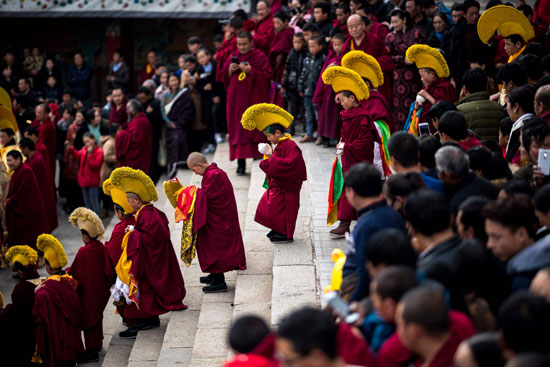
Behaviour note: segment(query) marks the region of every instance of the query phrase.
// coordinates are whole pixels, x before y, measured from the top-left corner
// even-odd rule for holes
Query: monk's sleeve
[[[13,186],[14,190],[12,195],[8,197],[6,204],[6,209],[8,208],[14,214],[19,215],[23,215],[24,211],[30,203],[32,205],[32,200],[36,199],[38,198],[31,198],[31,202],[29,202],[29,193],[32,192],[31,187],[31,181],[32,177],[25,172],[24,171],[18,179]],[[14,178],[12,176],[12,181]]]
[[[285,157],[273,157],[269,159],[264,160],[260,162],[260,168],[269,176],[275,178],[282,179],[291,178],[295,177],[297,169],[298,169],[300,160],[300,153],[297,148],[293,148],[288,151]]]
[[[273,22],[265,22],[260,26],[262,34],[258,35],[258,34],[255,35],[253,41],[254,41],[254,45],[257,49],[262,50],[267,50],[269,49],[274,38],[274,27]]]
[[[128,151],[129,150],[131,141],[130,140],[130,135],[128,131],[127,130],[123,130],[118,133],[116,137],[115,142],[116,157],[118,161],[123,161],[125,156]]]
[[[193,232],[195,233],[199,231],[203,227],[207,224],[207,214],[208,216],[207,207],[207,197],[206,193],[204,189],[198,188],[197,190],[195,202],[195,208],[193,220]]]
[[[362,122],[360,128],[359,132],[358,137],[350,142],[345,143],[344,149],[344,153],[350,157],[356,162],[367,161],[372,161],[374,157],[374,139],[370,129],[369,128],[367,123]]]

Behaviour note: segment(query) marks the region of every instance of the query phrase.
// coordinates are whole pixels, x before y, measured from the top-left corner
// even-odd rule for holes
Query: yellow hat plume
[[[44,257],[48,262],[53,269],[61,268],[67,265],[68,261],[63,247],[59,241],[53,236],[49,234],[43,234],[37,237],[37,248],[44,253]]]
[[[384,76],[378,61],[373,57],[362,51],[354,50],[344,55],[341,62],[342,66],[353,70],[358,73],[361,77],[369,80],[373,88],[377,88],[384,83]]]
[[[359,74],[353,70],[340,66],[335,66],[328,68],[323,72],[322,77],[323,82],[328,85],[332,85],[334,92],[348,91],[354,94],[358,101],[361,101],[369,98],[369,90],[365,83]]]
[[[527,17],[520,11],[510,6],[502,5],[497,5],[485,11],[480,17],[477,24],[477,29],[479,37],[482,42],[487,43],[496,31],[504,38],[508,37],[514,34],[520,35],[526,43],[531,39],[535,37],[535,33],[533,27]]]
[[[158,194],[152,180],[143,171],[130,168],[131,167],[120,167],[113,171],[110,178],[112,185],[121,188],[126,193],[133,193],[139,196],[143,202],[158,201]]]
[[[275,104],[263,103],[250,106],[244,113],[241,120],[241,123],[244,128],[248,130],[252,130],[257,129],[261,131],[265,130],[269,126],[275,124],[279,124],[288,129],[293,120],[293,116],[285,110]]]
[[[125,192],[121,188],[114,186],[110,179],[105,180],[103,184],[103,190],[105,194],[111,196],[113,203],[117,204],[123,208],[126,214],[131,214],[136,211],[131,207],[129,203]]]
[[[92,238],[97,238],[102,239],[105,232],[105,230],[102,222],[95,212],[87,208],[83,207],[79,207],[74,210],[69,217],[69,221],[76,227],[87,232]]]
[[[20,245],[18,246],[14,246],[9,249],[6,254],[6,259],[14,264],[18,262],[25,267],[32,265],[36,265],[38,260],[38,254],[35,250],[30,247],[26,245]]]
[[[411,62],[415,63],[418,69],[427,68],[434,70],[439,78],[445,78],[449,76],[450,72],[446,61],[440,51],[427,45],[421,44],[416,44],[409,47],[406,52],[406,59]]]

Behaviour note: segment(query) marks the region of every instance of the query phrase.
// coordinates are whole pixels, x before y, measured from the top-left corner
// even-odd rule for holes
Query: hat
[[[6,107],[11,113],[12,109],[11,99],[10,97],[6,90],[0,87],[0,104],[2,107]]]
[[[178,196],[184,187],[183,186],[179,181],[177,178],[172,178],[171,180],[163,182],[163,185],[165,193],[169,201],[174,208],[178,208]]]
[[[359,74],[363,78],[368,79],[374,88],[377,88],[384,83],[384,77],[380,66],[376,59],[362,51],[357,50],[351,51],[344,55],[341,61],[342,66],[353,70]]]
[[[110,180],[112,185],[121,188],[126,193],[133,193],[139,196],[143,202],[158,201],[158,194],[153,182],[143,171],[130,168],[131,167],[121,167],[114,170],[111,175]]]
[[[44,253],[44,257],[48,262],[53,269],[61,268],[67,265],[68,261],[64,250],[60,242],[53,236],[49,234],[43,234],[37,237],[37,248]]]
[[[95,212],[87,208],[79,207],[74,210],[70,215],[69,220],[73,225],[81,230],[85,230],[92,239],[98,237],[99,239],[103,238],[105,231],[104,227],[100,219]]]
[[[520,35],[526,43],[535,36],[534,30],[528,18],[520,11],[510,6],[502,5],[497,5],[485,11],[478,20],[477,29],[479,37],[482,42],[487,43],[497,30],[501,36],[505,38],[515,34]]]
[[[444,78],[450,75],[449,69],[446,61],[440,51],[427,45],[421,44],[416,44],[409,47],[406,52],[406,59],[411,62],[415,63],[418,69],[427,68],[434,70],[439,78]]]
[[[111,196],[113,202],[123,208],[126,214],[134,213],[135,210],[131,207],[127,199],[126,194],[121,188],[114,186],[111,182],[110,178],[105,180],[103,184],[103,190],[105,194]]]
[[[325,70],[322,75],[322,79],[325,84],[331,85],[335,93],[346,91],[352,92],[359,101],[364,100],[369,98],[369,92],[367,86],[358,73],[351,69],[340,66],[333,66]]]
[[[289,127],[293,120],[293,116],[285,110],[275,104],[263,103],[262,103],[249,106],[242,116],[241,124],[245,129],[250,130],[257,129],[261,131],[265,130],[269,126],[275,124],[281,124],[285,129]]]
[[[0,129],[2,129],[11,128],[14,132],[15,134],[18,130],[18,125],[16,120],[15,117],[11,111],[11,110],[4,106],[0,106]]]
[[[6,259],[14,264],[17,262],[21,264],[22,266],[27,267],[36,265],[38,261],[38,254],[35,250],[30,247],[26,245],[21,245],[17,246],[14,246],[9,249],[6,254]]]

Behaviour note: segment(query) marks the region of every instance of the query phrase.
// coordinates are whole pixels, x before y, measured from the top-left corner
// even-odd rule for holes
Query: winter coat
[[[303,66],[300,77],[298,85],[298,91],[304,93],[304,96],[312,97],[315,91],[318,79],[326,57],[323,53],[319,53],[315,55],[308,54],[304,60]]]
[[[101,137],[101,144],[103,152],[103,163],[100,170],[100,180],[102,184],[107,178],[109,178],[117,163],[115,145],[115,138],[109,135],[105,135]]]
[[[92,152],[93,153],[88,154],[85,146],[78,151],[73,147],[70,152],[72,156],[80,160],[80,166],[77,179],[79,186],[83,188],[100,187],[100,171],[104,160],[102,149],[97,145]]]
[[[484,91],[471,94],[463,98],[457,102],[457,109],[466,119],[468,128],[474,131],[483,140],[491,140],[498,141],[499,128],[500,122],[506,115],[503,109],[497,102],[489,100],[489,93]]]
[[[303,67],[304,58],[306,57],[306,51],[304,46],[301,51],[297,51],[293,49],[289,52],[288,57],[286,63],[282,81],[282,85],[286,90],[295,91],[298,89],[298,84],[299,80]]]

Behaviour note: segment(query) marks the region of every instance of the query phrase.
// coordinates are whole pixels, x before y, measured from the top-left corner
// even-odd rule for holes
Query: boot
[[[223,273],[219,274],[211,274],[213,275],[212,282],[207,286],[202,289],[204,293],[212,293],[227,292],[228,290],[224,275]]]
[[[209,274],[209,275],[204,277],[200,277],[200,283],[205,284],[210,284],[212,281],[214,277],[214,274]]]
[[[344,238],[346,233],[349,232],[350,224],[351,224],[351,220],[340,220],[339,225],[336,229],[334,229],[329,232],[332,237],[335,238]]]
[[[238,167],[236,171],[236,174],[239,175],[245,175],[246,169],[246,160],[244,159],[238,159]]]

